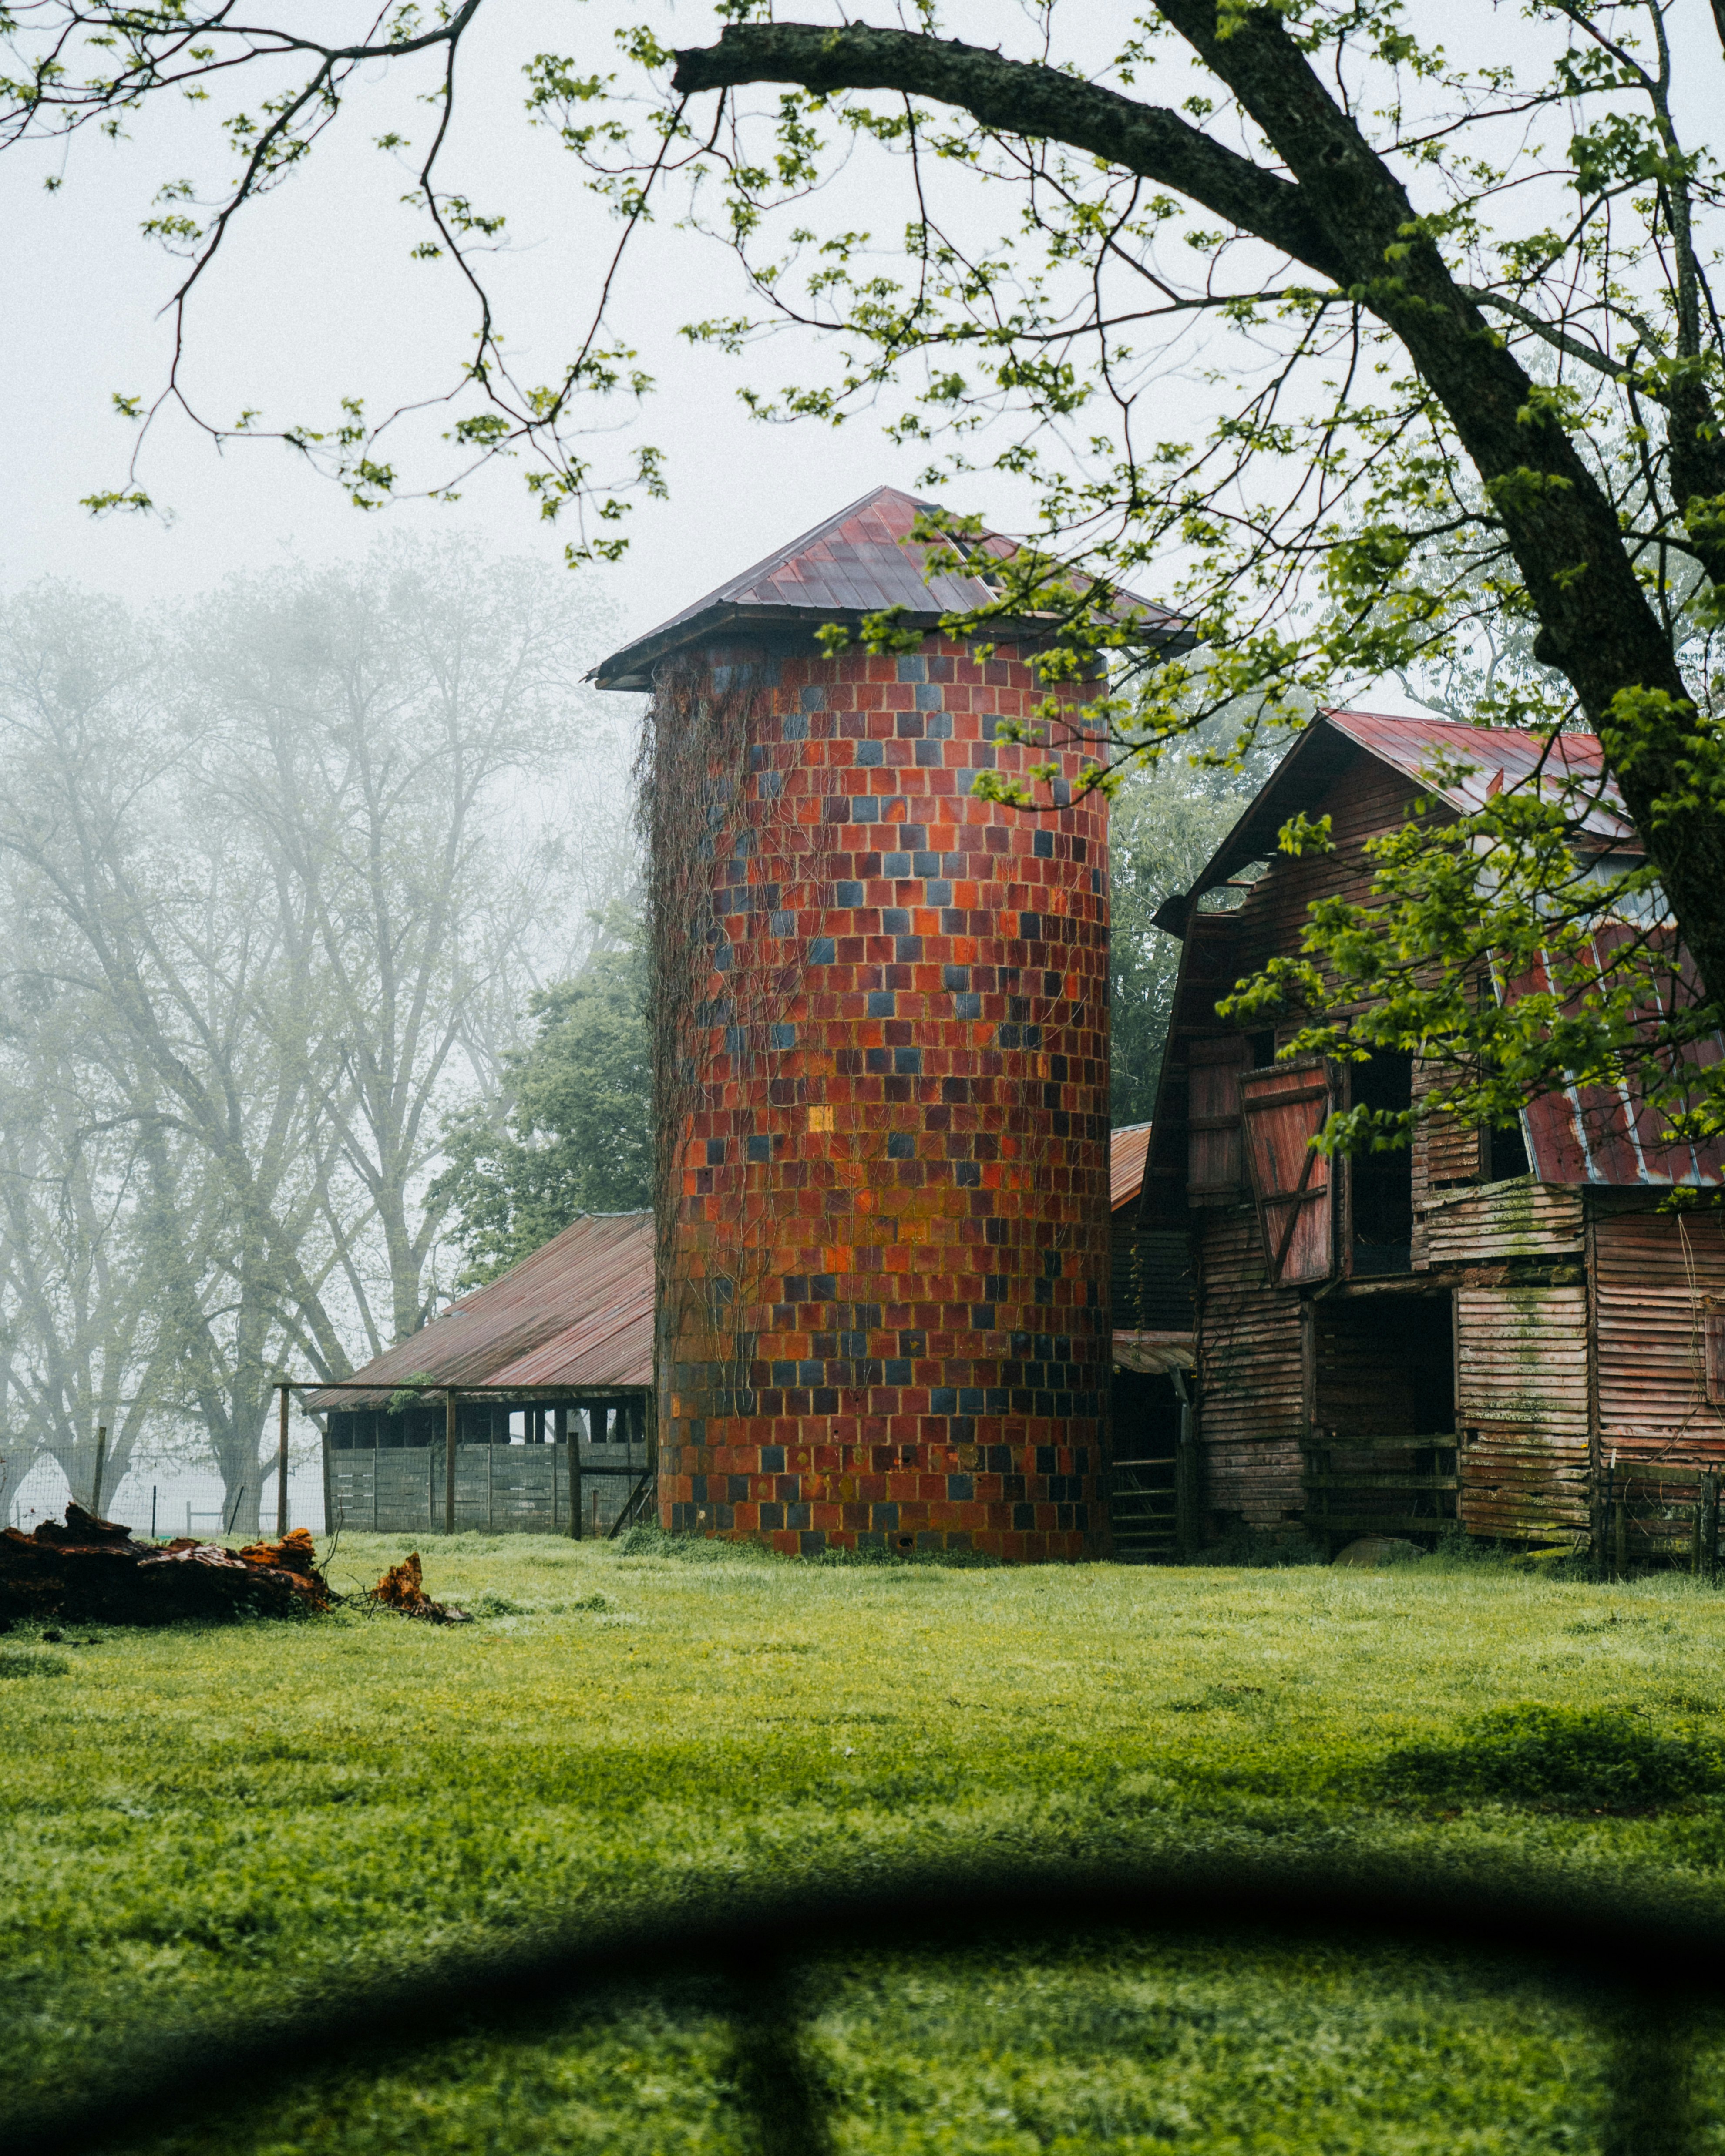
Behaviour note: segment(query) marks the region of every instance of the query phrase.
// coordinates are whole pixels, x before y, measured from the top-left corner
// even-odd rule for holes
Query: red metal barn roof
[[[1140,1195],[1153,1126],[1147,1122],[1115,1129],[1111,1135],[1111,1212],[1116,1212]]]
[[[393,1389],[412,1378],[442,1385],[575,1389],[649,1386],[653,1377],[654,1235],[650,1212],[583,1217],[496,1281],[452,1304],[444,1314],[355,1373],[350,1383],[375,1385],[375,1391],[323,1389],[307,1394],[306,1405],[317,1411],[383,1405]]]
[[[1640,842],[1613,783],[1604,773],[1599,737],[1582,733],[1561,735],[1548,744],[1533,736],[1422,716],[1405,718],[1348,710],[1324,713],[1325,720],[1343,735],[1437,793],[1463,814],[1478,809],[1501,788],[1535,780],[1553,792],[1578,780],[1594,785],[1594,799],[1582,818],[1583,827],[1594,837],[1640,852]],[[1473,767],[1452,773],[1445,766]]]
[[[1404,773],[1465,814],[1505,787],[1530,782],[1556,789],[1578,780],[1597,783],[1579,821],[1601,855],[1633,861],[1641,855],[1640,841],[1604,768],[1599,737],[1584,733],[1563,734],[1548,744],[1532,736],[1424,716],[1402,716],[1353,711],[1328,711],[1314,721],[1242,816],[1189,892],[1163,904],[1157,925],[1180,935],[1198,899],[1252,862],[1274,858],[1280,828],[1296,812],[1312,807],[1353,757],[1363,752]],[[1663,1146],[1658,1136],[1662,1120],[1626,1086],[1568,1088],[1536,1099],[1523,1112],[1523,1129],[1534,1173],[1544,1182],[1612,1185],[1725,1183],[1725,1140],[1698,1148]],[[1681,949],[1674,951],[1667,995],[1672,1009],[1699,994],[1692,963]],[[1548,989],[1543,968],[1497,985],[1509,999]],[[1686,1053],[1699,1066],[1725,1059],[1725,1040],[1716,1034]],[[1603,957],[1614,935],[1627,940],[1628,929],[1602,928],[1595,949]]]
[[[917,514],[937,506],[884,486],[854,502],[603,661],[591,676],[601,689],[650,690],[654,663],[683,646],[726,630],[801,629],[805,635],[826,622],[860,623],[865,615],[897,608],[906,624],[935,628],[942,616],[987,608],[997,598],[986,575],[986,562],[1009,557],[1015,550],[1011,541],[989,532],[974,544],[970,558],[984,565],[983,574],[922,573],[928,548],[908,539]],[[1180,619],[1164,608],[1120,591],[1114,619],[1142,629],[1143,642],[1189,641]],[[998,632],[1007,636],[1014,624],[1001,624]]]

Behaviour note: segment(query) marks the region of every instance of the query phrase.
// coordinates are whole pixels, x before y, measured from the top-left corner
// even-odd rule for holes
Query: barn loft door
[[[1197,1200],[1218,1195],[1235,1196],[1242,1181],[1239,1080],[1250,1060],[1250,1042],[1243,1034],[1194,1039],[1189,1043],[1189,1197]]]
[[[1245,1156],[1257,1201],[1271,1285],[1291,1286],[1327,1280],[1335,1270],[1333,1162],[1309,1142],[1322,1129],[1334,1100],[1332,1074],[1325,1059],[1308,1058],[1243,1074],[1239,1081]]]

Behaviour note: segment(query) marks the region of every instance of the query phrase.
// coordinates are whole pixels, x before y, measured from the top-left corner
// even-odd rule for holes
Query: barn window
[[[1406,1273],[1410,1270],[1413,1219],[1411,1148],[1405,1142],[1389,1150],[1362,1152],[1351,1158],[1352,1272],[1356,1276]],[[1365,1106],[1386,1115],[1404,1114],[1411,1106],[1413,1068],[1411,1055],[1386,1050],[1374,1053],[1366,1063],[1350,1066],[1350,1100],[1353,1106]]]

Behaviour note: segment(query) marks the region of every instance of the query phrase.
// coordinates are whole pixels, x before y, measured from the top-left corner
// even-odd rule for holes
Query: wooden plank
[[[1540,1183],[1527,1176],[1454,1194],[1435,1193],[1429,1198],[1425,1220],[1429,1260],[1433,1266],[1476,1265],[1515,1257],[1527,1258],[1582,1252],[1585,1242],[1583,1193],[1568,1186]]]
[[[1302,1476],[1302,1486],[1307,1490],[1453,1491],[1460,1488],[1460,1474],[1363,1473],[1309,1473]]]
[[[1198,1241],[1200,1319],[1196,1342],[1200,1385],[1199,1432],[1207,1504],[1214,1510],[1238,1513],[1255,1527],[1274,1527],[1300,1511],[1299,1443],[1304,1420],[1299,1297],[1267,1287],[1264,1251],[1254,1206],[1245,1205],[1210,1211],[1204,1218]]]

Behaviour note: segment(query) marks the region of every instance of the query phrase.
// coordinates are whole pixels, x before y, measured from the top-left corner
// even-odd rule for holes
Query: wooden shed
[[[1628,1096],[1594,1089],[1543,1097],[1507,1132],[1423,1122],[1409,1151],[1330,1162],[1307,1144],[1332,1106],[1407,1106],[1427,1080],[1416,1060],[1384,1054],[1362,1067],[1274,1060],[1294,1028],[1250,1031],[1218,1018],[1216,1002],[1273,956],[1296,952],[1310,903],[1329,892],[1367,895],[1366,839],[1397,826],[1419,795],[1435,819],[1457,814],[1530,770],[1539,746],[1526,737],[1430,720],[1340,711],[1322,716],[1301,739],[1195,884],[1158,918],[1185,942],[1139,1210],[1140,1266],[1153,1298],[1190,1276],[1199,1381],[1195,1466],[1205,1532],[1307,1530],[1332,1545],[1369,1530],[1430,1538],[1453,1521],[1471,1535],[1543,1544],[1629,1537],[1645,1548],[1689,1537],[1725,1457],[1725,1216],[1712,1204],[1679,1213],[1665,1203],[1673,1186],[1720,1187],[1721,1150],[1661,1147],[1656,1120]],[[1277,852],[1276,832],[1298,812],[1332,818],[1334,853],[1295,859]],[[1602,784],[1595,836],[1620,857],[1640,849]],[[1599,743],[1576,734],[1560,747],[1572,769],[1599,770]],[[1481,982],[1481,993],[1515,993],[1517,985]]]
[[[325,1419],[326,1519],[360,1531],[606,1533],[629,1517],[650,1516],[657,1457],[652,1388],[654,1261],[652,1214],[584,1216],[496,1281],[454,1302],[443,1315],[340,1384],[310,1389],[305,1405]]]
[[[1153,1126],[1145,1123],[1114,1129],[1111,1142],[1111,1286],[1112,1342],[1107,1494],[1111,1555],[1127,1562],[1169,1562],[1194,1553],[1200,1538],[1194,1453],[1193,1298],[1187,1235],[1160,1227],[1144,1219],[1145,1171]]]

